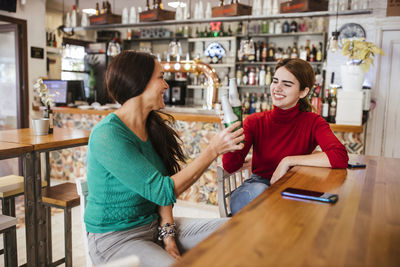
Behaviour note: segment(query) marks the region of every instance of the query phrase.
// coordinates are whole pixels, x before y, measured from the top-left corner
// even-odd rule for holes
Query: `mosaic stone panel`
[[[217,123],[178,121],[176,121],[174,126],[183,142],[184,151],[187,158],[187,164],[194,160],[208,144],[220,127]],[[50,161],[52,166],[51,177],[57,179],[72,180],[78,177],[86,176],[86,156],[87,146],[50,152]],[[217,187],[216,168],[218,164],[221,164],[221,158],[217,158],[210,166],[197,182],[180,196],[179,199],[200,203],[204,203],[217,205]],[[59,127],[88,130],[91,130],[104,116],[100,115],[55,113],[56,126]],[[338,138],[346,147],[349,153],[358,154],[363,154],[364,148],[364,133],[350,133],[334,132]]]

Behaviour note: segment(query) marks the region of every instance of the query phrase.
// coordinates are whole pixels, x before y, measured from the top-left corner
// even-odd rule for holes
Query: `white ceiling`
[[[52,10],[57,10],[62,12],[64,7],[64,11],[65,13],[72,10],[72,5],[77,2],[80,9],[91,8],[95,8],[98,2],[101,8],[102,0],[48,0],[46,2],[46,8]],[[124,7],[128,8],[132,6],[139,7],[139,6],[144,7],[146,3],[146,0],[107,0],[110,2],[113,9],[113,13],[121,14]],[[220,1],[218,0],[203,0],[203,7],[205,8],[206,3],[210,2],[212,7],[217,6]],[[162,2],[165,8],[165,9],[174,10],[170,7],[168,5],[169,2],[179,1],[177,0],[163,0]],[[194,4],[201,0],[180,0],[181,1],[187,3],[191,3],[192,11],[194,8]],[[240,2],[246,4],[252,3],[253,0],[243,0]],[[154,0],[149,0],[151,4]],[[227,0],[224,1],[227,2]]]

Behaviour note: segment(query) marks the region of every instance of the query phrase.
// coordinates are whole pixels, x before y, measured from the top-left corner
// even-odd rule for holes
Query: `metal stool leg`
[[[3,235],[4,243],[4,258],[5,266],[8,267],[18,267],[17,250],[16,230],[16,226],[13,226],[6,230]]]
[[[68,267],[72,267],[72,244],[71,217],[71,209],[67,208],[64,211],[64,219],[65,243],[65,266]]]
[[[15,217],[15,197],[13,196],[11,197],[7,197],[2,199],[2,214],[10,216]]]
[[[47,226],[46,229],[46,233],[47,245],[46,243],[47,256],[46,261],[47,265],[50,265],[52,262],[52,237],[51,212],[51,207],[47,206],[45,206],[46,214],[46,222]]]

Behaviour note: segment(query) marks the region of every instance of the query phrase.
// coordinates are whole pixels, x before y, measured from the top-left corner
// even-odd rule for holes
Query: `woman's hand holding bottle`
[[[229,152],[242,149],[245,144],[241,143],[244,139],[243,128],[239,128],[242,122],[238,121],[226,128],[219,132],[211,139],[210,146],[215,151],[217,155],[220,155]]]

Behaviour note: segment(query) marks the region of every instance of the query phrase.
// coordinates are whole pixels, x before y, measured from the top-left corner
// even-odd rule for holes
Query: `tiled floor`
[[[180,201],[178,201],[174,207],[174,216],[179,217],[208,218],[215,218],[219,217],[218,207],[214,206]],[[73,255],[73,266],[84,267],[86,263],[86,258],[82,236],[80,209],[79,205],[78,207],[72,209],[72,213]],[[58,213],[54,213],[52,217],[53,258],[53,260],[57,260],[63,256],[64,248],[64,231],[63,212]],[[20,265],[26,262],[25,235],[25,227],[21,227],[17,230],[18,258],[18,263]],[[0,266],[4,266],[3,254],[0,257]],[[2,236],[0,242],[0,247],[3,247]]]

